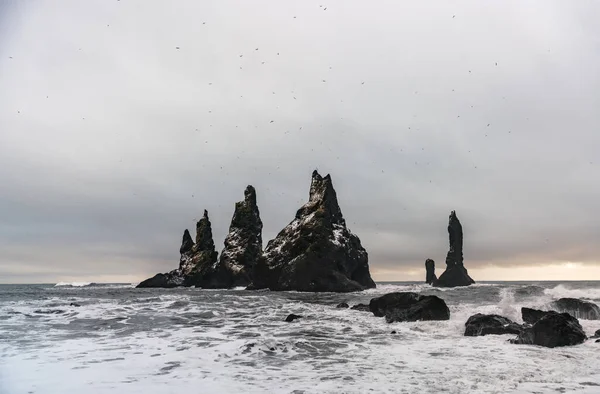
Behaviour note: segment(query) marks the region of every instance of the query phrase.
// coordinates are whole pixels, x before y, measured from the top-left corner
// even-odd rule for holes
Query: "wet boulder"
[[[388,323],[397,322],[428,320],[448,320],[450,317],[450,312],[444,300],[436,296],[426,296],[411,292],[395,292],[371,299],[369,306],[370,311],[376,316],[385,318]]]
[[[338,308],[349,308],[349,306],[346,302],[342,302],[340,303],[335,307]]]
[[[515,334],[520,334],[524,328],[521,325],[514,322],[507,318],[495,314],[487,315],[478,313],[470,317],[465,324],[465,331],[464,336],[479,336],[492,335]]]
[[[578,345],[584,342],[587,338],[585,333],[578,320],[574,317],[567,313],[549,312],[540,319],[531,327],[524,329],[517,338],[511,341],[512,343],[519,344],[537,345],[552,348],[557,347]]]
[[[351,307],[350,309],[354,310],[363,311],[369,312],[370,310],[369,305],[364,304],[360,303]]]
[[[579,319],[592,320],[600,320],[600,307],[594,303],[585,301],[579,299],[571,298],[561,298],[551,304],[552,308],[560,312],[565,312]]]
[[[543,317],[552,312],[547,311],[544,311],[525,307],[522,307],[521,310],[522,319],[524,323],[532,325],[534,324]]]
[[[286,317],[285,322],[292,322],[297,319],[302,318],[302,317],[303,316],[294,314],[290,314]]]

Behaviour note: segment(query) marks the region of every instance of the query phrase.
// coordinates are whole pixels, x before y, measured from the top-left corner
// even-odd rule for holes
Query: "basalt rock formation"
[[[371,299],[369,306],[370,311],[376,316],[380,317],[385,316],[387,323],[397,322],[427,320],[449,320],[450,316],[450,312],[444,300],[436,296],[428,296],[410,292],[395,292]]]
[[[222,253],[219,262],[213,239],[211,223],[206,210],[202,219],[197,223],[195,243],[188,230],[185,230],[180,249],[180,259],[179,268],[168,273],[157,275],[140,283],[137,287],[163,287],[192,286],[204,288],[229,288],[237,286],[247,286],[251,281],[251,276],[257,262],[262,256],[262,223],[256,201],[256,191],[251,185],[245,189],[244,200],[236,203],[234,213]]]
[[[600,320],[600,307],[594,303],[573,298],[561,298],[551,304],[552,308],[560,312],[565,312],[577,318],[589,320]]]
[[[230,286],[248,286],[251,282],[252,275],[256,264],[262,255],[262,230],[263,226],[256,200],[256,192],[253,186],[248,185],[244,193],[244,200],[236,203],[233,217],[229,228],[229,232],[224,241],[224,248],[220,256],[219,264],[225,270],[230,273],[231,282]]]
[[[455,211],[452,211],[449,218],[448,230],[449,236],[449,243],[450,247],[446,259],[446,270],[438,279],[433,281],[433,286],[440,287],[449,287],[468,286],[475,283],[473,279],[469,277],[467,270],[463,264],[463,237],[462,226],[456,215]]]
[[[532,325],[534,324],[542,318],[549,314],[556,312],[552,311],[545,311],[524,307],[522,307],[521,310],[522,319],[524,323]]]
[[[217,267],[217,254],[213,240],[211,224],[208,217],[208,213],[205,209],[203,218],[198,221],[196,227],[196,240],[195,244],[187,228],[184,232],[180,249],[180,259],[179,268],[164,274],[158,274],[138,284],[137,288],[158,287],[163,287],[192,286],[212,288],[224,287],[225,273]]]
[[[574,317],[567,313],[548,312],[545,316],[540,319],[531,327],[526,329],[515,339],[510,342],[517,344],[527,344],[543,346],[551,348],[565,346],[571,346],[583,343],[587,338],[578,320]]]
[[[429,284],[433,284],[436,280],[437,282],[437,277],[435,273],[435,264],[434,260],[430,259],[427,259],[425,263],[426,271],[426,283]]]
[[[359,238],[347,229],[330,176],[322,177],[318,172],[313,171],[309,197],[309,201],[297,211],[295,218],[272,240],[266,246],[263,256],[257,264],[250,289],[266,288],[279,291],[291,290],[311,292],[350,292],[376,287],[369,273],[367,252],[362,246]]]
[[[465,331],[464,336],[480,336],[491,335],[514,334],[520,334],[523,330],[523,326],[514,322],[507,318],[497,315],[486,315],[478,313],[470,317],[465,324]]]

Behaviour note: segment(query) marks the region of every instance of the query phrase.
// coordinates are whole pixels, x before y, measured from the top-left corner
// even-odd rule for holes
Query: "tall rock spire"
[[[446,270],[438,279],[433,281],[432,285],[439,287],[447,287],[468,286],[475,283],[473,279],[468,274],[467,270],[464,266],[463,261],[463,235],[462,226],[457,216],[455,211],[452,211],[449,218],[448,228],[449,238],[449,250],[446,259]]]
[[[262,254],[262,231],[263,225],[260,217],[260,213],[257,205],[256,192],[253,186],[249,185],[244,192],[244,200],[236,203],[232,220],[229,228],[229,232],[224,241],[224,248],[221,254],[219,263],[220,267],[228,272],[231,279],[231,286],[246,286],[250,284],[253,271],[257,262]]]

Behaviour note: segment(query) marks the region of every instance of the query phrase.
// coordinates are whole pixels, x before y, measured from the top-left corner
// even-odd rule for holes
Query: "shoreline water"
[[[481,282],[466,288],[433,288],[420,282],[379,282],[377,288],[355,293],[311,293],[233,290],[169,289],[134,289],[132,284],[100,284],[76,287],[47,285],[0,285],[0,392],[13,394],[86,392],[94,394],[116,392],[156,394],[199,389],[209,393],[259,392],[292,393],[338,392],[353,393],[375,392],[524,393],[565,391],[583,393],[599,392],[600,378],[595,366],[600,345],[591,340],[574,347],[550,349],[508,343],[511,335],[476,337],[463,337],[464,323],[474,313],[496,313],[520,322],[520,306],[541,307],[560,297],[576,297],[600,303],[600,281],[520,281],[516,282]],[[367,312],[335,309],[335,304],[345,301],[353,305],[392,291],[411,291],[439,296],[447,302],[451,312],[450,321],[438,321],[389,324]],[[580,320],[588,336],[600,327],[600,321]],[[290,324],[282,321],[291,312],[305,317]]]

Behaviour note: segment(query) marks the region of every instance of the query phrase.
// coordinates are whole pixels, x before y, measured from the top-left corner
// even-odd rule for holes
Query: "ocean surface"
[[[600,282],[522,282],[480,283],[468,288],[435,289],[421,283],[378,283],[377,289],[347,294],[185,289],[134,289],[132,284],[0,285],[0,394],[129,393],[444,393],[600,393],[600,343],[590,340],[579,346],[553,349],[507,343],[512,335],[476,337],[463,337],[464,323],[474,313],[497,313],[521,323],[520,306],[543,308],[553,300],[563,297],[575,297],[600,303]],[[394,291],[409,291],[437,295],[445,300],[451,311],[451,320],[389,324],[367,312],[335,308],[339,302],[366,303],[373,297]],[[600,326],[600,321],[579,320],[590,337]],[[303,315],[302,319],[289,323],[283,321],[289,313]]]

